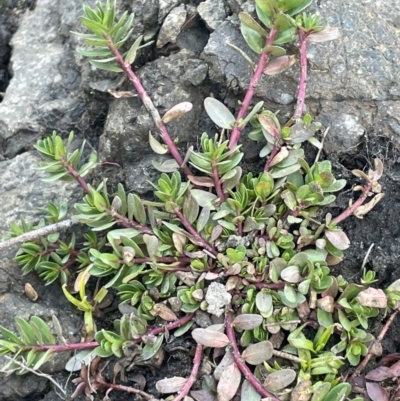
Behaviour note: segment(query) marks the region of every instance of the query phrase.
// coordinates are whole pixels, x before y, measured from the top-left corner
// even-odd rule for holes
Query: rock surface
[[[37,222],[43,213],[36,210],[50,202],[69,201],[70,208],[82,193],[75,184],[58,182],[43,184],[40,180],[44,175],[35,170],[38,159],[31,145],[44,134],[55,129],[63,133],[75,128],[80,138],[88,137],[99,152],[100,160],[119,163],[121,168],[107,166],[98,168],[96,180],[107,177],[112,187],[122,181],[128,190],[144,195],[151,189],[147,181],[158,177],[150,161],[166,159],[152,153],[148,146],[148,132],[158,135],[153,122],[137,97],[114,99],[107,90],[132,90],[122,76],[99,71],[89,66],[87,61],[74,52],[79,40],[69,33],[72,29],[82,31],[78,21],[84,3],[92,5],[97,1],[10,0],[0,14],[0,172],[0,238],[10,225],[22,218]],[[308,45],[309,77],[307,84],[307,109],[330,130],[325,142],[324,155],[329,154],[342,177],[349,178],[350,168],[364,168],[375,155],[384,159],[386,171],[384,186],[387,197],[363,221],[353,220],[345,227],[353,243],[347,261],[340,269],[358,270],[369,244],[376,243],[371,255],[371,267],[378,271],[381,281],[396,279],[400,242],[398,232],[400,162],[400,85],[399,80],[400,50],[400,3],[393,0],[387,2],[327,0],[314,8],[329,24],[340,28],[342,37],[334,42]],[[191,112],[168,125],[173,137],[178,138],[182,153],[192,144],[197,145],[199,135],[204,131],[215,133],[215,127],[204,115],[202,100],[211,94],[223,100],[233,110],[247,87],[251,72],[250,66],[227,42],[241,48],[256,62],[256,57],[247,47],[240,33],[236,14],[241,10],[254,11],[253,1],[236,0],[211,0],[190,2],[178,0],[120,0],[120,13],[126,10],[135,12],[134,37],[143,34],[145,41],[159,41],[160,50],[154,46],[139,56],[135,68],[161,115],[178,102],[189,101],[195,106]],[[45,287],[35,274],[22,277],[19,268],[12,261],[15,249],[0,252],[0,323],[11,328],[14,317],[36,315],[48,321],[53,313],[59,317],[69,339],[79,339],[81,316],[72,312],[58,287]],[[280,111],[279,117],[286,121],[294,111],[297,86],[298,64],[277,77],[264,77],[256,92],[257,98],[264,100],[267,108]],[[55,390],[47,391],[48,382],[42,377],[13,375],[2,379],[0,400],[56,400]],[[28,280],[40,295],[40,304],[32,303],[22,291]],[[258,145],[244,139],[248,160],[257,159]],[[62,371],[65,358],[46,368],[53,372]],[[396,353],[393,334],[384,346]],[[297,54],[297,46],[289,46],[288,54]],[[345,206],[349,200],[346,196],[337,203]],[[59,374],[58,379],[64,384],[68,376]],[[159,29],[169,24],[170,34]]]

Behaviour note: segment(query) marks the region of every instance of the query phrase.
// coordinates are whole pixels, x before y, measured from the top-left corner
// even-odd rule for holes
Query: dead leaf
[[[116,98],[128,98],[134,97],[138,96],[132,91],[117,91],[109,89],[108,92],[113,96]]]
[[[262,324],[263,320],[262,316],[257,314],[241,314],[237,316],[236,316],[233,322],[234,325],[243,330],[251,330],[255,328],[260,326]]]
[[[187,378],[179,377],[174,377],[172,378],[168,378],[160,380],[156,382],[156,388],[159,392],[164,394],[168,393],[172,393],[179,392],[183,388],[186,383],[188,379]]]
[[[275,75],[280,73],[288,69],[294,64],[296,60],[294,55],[289,56],[287,55],[283,55],[285,56],[278,57],[269,63],[267,65],[263,72],[264,74],[269,75]]]
[[[198,176],[188,175],[187,178],[195,185],[205,187],[214,187],[215,185],[214,180],[210,177],[202,177]]]
[[[151,313],[155,316],[160,316],[163,320],[168,321],[173,321],[177,320],[177,316],[175,314],[169,307],[162,303],[159,303],[154,305],[151,311]]]
[[[242,354],[242,358],[248,363],[252,365],[257,365],[262,363],[268,360],[272,357],[273,353],[273,348],[272,344],[268,341],[263,341],[258,343],[250,345],[246,348]]]
[[[389,394],[386,389],[385,389],[377,383],[371,383],[367,382],[366,385],[367,393],[371,400],[374,401],[389,401]]]
[[[197,343],[203,345],[207,347],[216,348],[221,348],[227,346],[230,342],[227,336],[223,333],[216,331],[199,328],[192,330],[192,336]]]
[[[377,203],[385,196],[383,193],[380,193],[376,195],[367,203],[360,206],[353,212],[354,216],[361,219],[370,211],[374,208]]]
[[[374,369],[367,374],[366,374],[365,378],[369,380],[377,381],[381,381],[393,376],[395,375],[388,374],[388,372],[389,368],[387,367],[381,366],[375,369]]]
[[[308,35],[306,39],[306,40],[310,42],[319,43],[334,40],[340,37],[341,35],[339,30],[337,27],[333,27],[327,26],[322,31]]]
[[[387,297],[383,290],[379,289],[371,288],[371,287],[362,291],[357,295],[356,299],[361,305],[366,307],[383,308],[387,308]]]
[[[292,391],[290,401],[308,401],[311,397],[312,393],[308,391],[312,386],[313,384],[311,380],[302,380],[302,381],[298,383]]]
[[[389,375],[389,377],[399,377],[400,375],[400,361],[398,361],[390,367],[387,371],[387,375]]]
[[[241,373],[236,365],[237,364],[230,364],[225,370],[222,374],[221,378],[218,383],[217,389],[218,401],[228,401],[232,399],[235,395],[240,385],[241,377]]]
[[[167,123],[183,115],[192,110],[193,104],[189,102],[183,102],[174,106],[166,112],[162,119],[163,123]]]

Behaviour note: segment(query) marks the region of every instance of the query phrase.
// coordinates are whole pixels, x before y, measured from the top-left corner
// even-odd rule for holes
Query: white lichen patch
[[[210,284],[207,290],[206,296],[206,300],[208,304],[207,312],[214,315],[218,317],[222,315],[224,311],[225,306],[230,304],[232,298],[230,293],[226,290],[225,286],[219,283],[214,282]]]

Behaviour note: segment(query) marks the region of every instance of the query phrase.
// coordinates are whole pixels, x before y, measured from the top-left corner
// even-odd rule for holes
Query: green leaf
[[[238,16],[242,24],[251,29],[255,31],[262,36],[266,38],[269,36],[268,32],[257,23],[249,14],[242,12],[240,12]]]
[[[171,160],[167,160],[162,163],[160,163],[154,160],[152,162],[153,166],[159,171],[163,173],[171,173],[176,171],[179,170],[180,166],[179,165],[175,160],[176,159],[169,159]]]
[[[81,48],[77,48],[76,51],[80,54],[86,57],[107,57],[112,55],[111,51],[107,48],[108,49],[100,49],[88,50]]]
[[[56,342],[54,337],[51,332],[49,327],[48,326],[43,320],[36,316],[32,316],[30,319],[30,323],[34,323],[39,330],[40,330],[41,334],[44,344],[55,344]]]
[[[286,50],[284,48],[277,46],[266,46],[264,49],[265,52],[267,52],[276,57],[280,57],[285,55],[286,54]]]
[[[154,344],[146,344],[143,349],[141,354],[142,360],[146,361],[147,360],[151,359],[158,351],[161,347],[164,339],[164,334],[163,334],[159,336],[158,335],[157,339]]]
[[[303,0],[299,1],[296,1],[297,5],[293,6],[289,9],[288,8],[287,14],[289,14],[291,16],[295,15],[299,13],[308,7],[312,4],[313,0]]]
[[[222,128],[227,129],[232,129],[235,122],[235,118],[226,106],[215,98],[207,97],[204,101],[204,106],[206,111],[208,115],[215,124]]]
[[[168,153],[168,148],[163,146],[160,142],[156,140],[154,136],[149,131],[149,142],[150,146],[155,153],[160,154],[164,154]]]
[[[324,401],[336,401],[345,400],[346,398],[350,393],[352,388],[350,384],[348,383],[340,383],[330,390]]]
[[[141,42],[142,44],[143,36],[144,35],[140,35],[135,41],[129,50],[126,56],[125,57],[125,63],[127,63],[131,64],[135,61],[136,57],[137,51],[139,48]]]
[[[250,48],[252,50],[256,53],[260,55],[263,50],[264,41],[263,36],[262,37],[259,33],[252,29],[242,24],[240,26],[241,32],[246,42]]]
[[[89,60],[90,63],[96,68],[108,71],[117,72],[123,72],[123,71],[119,66],[114,63],[102,63],[98,61],[93,60]]]
[[[27,321],[20,317],[16,317],[15,320],[15,325],[19,333],[24,344],[29,345],[36,345],[36,337],[34,331]]]
[[[289,175],[299,170],[300,169],[300,165],[297,163],[290,166],[283,168],[279,168],[275,167],[272,169],[271,169],[270,173],[273,178],[281,178]]]
[[[190,189],[190,195],[191,194],[198,204],[200,206],[204,208],[208,208],[210,210],[215,210],[215,207],[213,203],[217,198],[217,196],[211,192],[207,192],[203,190],[196,189],[192,189],[191,191]]]

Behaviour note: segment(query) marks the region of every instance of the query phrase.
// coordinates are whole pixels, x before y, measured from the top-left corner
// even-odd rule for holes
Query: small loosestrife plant
[[[82,370],[73,396],[102,388],[130,391],[148,399],[150,395],[136,388],[107,383],[102,377],[99,359],[114,356],[120,359],[119,371],[130,370],[136,364],[155,359],[162,362],[166,340],[186,334],[196,345],[190,378],[168,378],[158,381],[156,387],[160,394],[178,394],[167,399],[181,400],[191,394],[193,398],[229,400],[239,393],[242,400],[340,401],[351,393],[350,383],[340,383],[340,368],[346,364],[357,366],[375,338],[368,332],[369,320],[382,310],[386,313],[397,312],[400,295],[400,284],[396,281],[385,292],[371,287],[375,279],[374,272],[365,272],[360,284],[348,283],[344,277],[331,275],[330,267],[339,263],[351,242],[338,224],[349,216],[363,217],[382,197],[379,181],[383,171],[382,162],[376,158],[374,170],[353,172],[361,180],[354,189],[361,195],[336,217],[322,211],[346,185],[346,180],[335,178],[330,161],[307,160],[302,146],[306,141],[321,150],[323,144],[314,136],[323,128],[304,109],[307,74],[306,46],[308,42],[330,40],[338,37],[337,29],[323,26],[317,16],[304,12],[313,0],[256,0],[256,19],[244,12],[239,15],[243,37],[258,58],[257,64],[247,57],[253,76],[237,117],[214,97],[205,99],[204,106],[210,118],[222,129],[221,134],[202,134],[200,148],[182,155],[168,132],[167,124],[192,109],[190,103],[177,104],[161,118],[131,66],[139,50],[145,46],[140,36],[127,51],[122,51],[131,38],[133,15],[124,14],[117,20],[115,3],[108,0],[105,5],[85,6],[82,22],[90,33],[77,33],[90,48],[78,49],[96,68],[125,73],[153,118],[162,141],[149,134],[149,145],[157,154],[169,154],[173,157],[161,164],[153,162],[162,175],[153,184],[155,201],[143,200],[120,185],[116,193],[110,194],[105,181],[95,188],[83,179],[97,164],[96,152],[92,153],[86,163],[81,163],[84,146],[71,152],[72,132],[66,144],[56,133],[38,141],[36,148],[44,159],[39,167],[48,173],[46,180],[76,180],[86,194],[76,206],[74,220],[87,227],[83,241],[55,233],[23,243],[15,258],[25,274],[35,270],[48,285],[59,281],[68,301],[84,312],[84,342],[73,344],[64,339],[57,318],[49,325],[38,317],[16,318],[17,335],[1,326],[0,354],[13,356],[2,371],[23,373],[38,369],[58,351],[78,351],[72,364]],[[252,105],[254,89],[263,74],[274,75],[292,66],[295,61],[280,45],[299,40],[300,68],[298,99],[293,118],[282,126],[275,111],[265,110],[262,102]],[[265,143],[259,155],[265,159],[264,171],[244,174],[240,165],[244,155],[239,140],[245,125],[251,126],[250,139]],[[122,314],[111,329],[98,329],[95,323],[111,290],[119,297]],[[45,219],[50,224],[66,219],[67,206],[50,204]],[[214,324],[204,328],[196,325],[195,318],[200,312],[208,314]],[[17,236],[34,228],[24,222],[21,227],[13,224],[11,236]],[[87,296],[89,282],[96,282],[96,290]],[[190,393],[197,379],[202,389]]]

